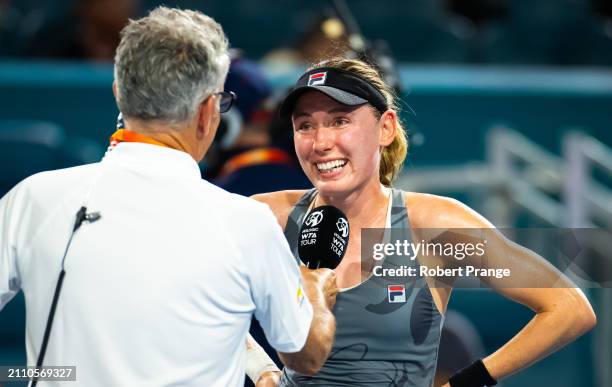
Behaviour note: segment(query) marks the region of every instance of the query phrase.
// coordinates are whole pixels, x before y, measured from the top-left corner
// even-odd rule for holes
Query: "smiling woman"
[[[533,320],[502,348],[454,375],[445,386],[460,387],[478,387],[488,385],[535,362],[590,329],[596,323],[593,311],[581,291],[568,279],[549,265],[542,257],[507,240],[484,218],[458,201],[440,196],[400,191],[391,186],[403,163],[407,150],[406,136],[400,121],[395,97],[376,70],[364,62],[347,59],[332,59],[316,65],[301,76],[281,106],[281,114],[292,118],[296,153],[301,166],[315,188],[309,191],[283,191],[257,195],[253,198],[269,205],[281,226],[297,260],[298,230],[310,208],[325,205],[337,206],[348,218],[352,232],[345,256],[335,270],[339,288],[334,311],[337,327],[333,349],[323,368],[315,375],[307,376],[285,367],[280,382],[283,386],[316,385],[324,386],[433,385],[443,318],[453,285],[442,283],[421,268],[437,268],[462,273],[470,266],[472,271],[480,273],[503,267],[520,274],[522,284],[536,284],[540,278],[555,278],[556,288],[510,288],[496,274],[483,279],[486,284],[504,296],[528,306],[536,313]],[[479,262],[454,256],[425,257],[421,253],[414,259],[388,255],[380,261],[384,269],[403,267],[407,273],[418,273],[401,278],[372,275],[373,267],[362,260],[362,244],[422,241],[420,230],[477,229],[488,243],[487,257]],[[469,232],[449,232],[436,235],[436,243],[462,245],[475,241]],[[383,229],[389,231],[371,238],[367,229]]]
[[[382,133],[367,129],[377,126],[378,120],[369,106],[346,106],[317,91],[307,91],[296,104],[296,114],[294,118],[295,131],[294,136],[296,150],[301,166],[310,180],[323,192],[330,194],[338,194],[351,191],[364,182],[373,180],[369,177],[377,175],[377,147],[388,145],[395,128],[389,125],[385,126],[386,132]]]
[[[311,112],[326,111],[334,121],[329,127],[345,128],[351,124],[357,123],[363,126],[373,125],[382,120],[384,124],[383,129],[394,130],[386,135],[391,137],[391,141],[380,148],[379,172],[380,182],[389,187],[402,166],[407,150],[407,142],[404,128],[397,114],[399,110],[391,88],[386,85],[376,70],[362,62],[342,59],[333,59],[318,64],[301,76],[292,92],[287,96],[281,108],[281,114],[293,117],[296,134],[311,129],[313,124],[308,118],[313,119]],[[311,105],[304,94],[309,94],[312,101],[318,101],[319,105],[326,105],[323,110]],[[308,93],[315,90],[318,93]],[[372,114],[367,114],[369,110]]]

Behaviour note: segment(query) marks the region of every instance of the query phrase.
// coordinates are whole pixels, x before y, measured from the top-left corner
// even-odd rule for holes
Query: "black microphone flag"
[[[298,241],[298,253],[302,262],[310,269],[325,268],[333,269],[337,267],[346,252],[348,246],[349,236],[349,224],[346,215],[340,210],[333,206],[321,206],[313,209],[308,213],[300,229]]]

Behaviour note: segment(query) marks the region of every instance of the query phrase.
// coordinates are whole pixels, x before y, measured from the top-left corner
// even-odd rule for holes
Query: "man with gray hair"
[[[247,362],[245,344],[252,314],[258,318],[270,343],[291,368],[308,374],[315,373],[329,355],[336,325],[331,311],[337,289],[332,271],[298,269],[274,216],[265,205],[226,192],[201,179],[197,161],[201,160],[213,140],[221,113],[229,109],[234,96],[222,89],[229,65],[228,44],[222,29],[214,20],[198,12],[160,7],[124,27],[115,59],[114,92],[125,126],[113,134],[109,150],[101,163],[41,173],[22,181],[0,201],[0,309],[21,289],[26,298],[28,365],[64,367],[75,372],[40,373],[31,385],[62,386],[62,376],[77,378],[66,386],[242,386]],[[258,376],[268,364],[256,355],[249,368]]]

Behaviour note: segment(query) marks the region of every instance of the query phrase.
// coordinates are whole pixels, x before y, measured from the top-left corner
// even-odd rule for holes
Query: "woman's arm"
[[[536,313],[531,321],[503,346],[482,361],[493,378],[500,379],[527,367],[570,342],[591,329],[596,324],[596,317],[590,304],[582,291],[569,279],[536,253],[520,246],[504,237],[494,226],[480,215],[458,201],[430,195],[424,200],[416,201],[420,209],[414,218],[418,224],[416,227],[441,229],[437,238],[455,243],[479,240],[486,240],[485,259],[481,257],[458,260],[451,258],[450,266],[463,267],[470,265],[479,268],[509,268],[511,273],[509,278],[486,277],[482,280],[497,292],[532,309]]]
[[[304,190],[287,190],[285,191],[280,191],[258,194],[251,196],[251,198],[268,205],[277,219],[280,226],[284,230],[291,210],[300,198],[306,191]]]
[[[247,352],[246,367],[246,373],[256,387],[273,387],[277,386],[280,380],[281,372],[273,361],[259,344],[248,333],[246,343]]]
[[[559,276],[554,288],[520,288],[499,286],[498,280],[488,280],[490,286],[499,293],[532,309],[536,314],[529,323],[502,347],[484,359],[483,363],[495,379],[499,379],[522,369],[545,357],[590,330],[596,324],[596,318],[592,308],[582,291],[563,274],[551,269],[540,256],[501,237],[498,246],[509,261],[507,266],[511,269],[517,265],[530,265],[526,270],[520,270],[520,282],[537,284],[540,279],[539,275],[548,276],[555,272]]]

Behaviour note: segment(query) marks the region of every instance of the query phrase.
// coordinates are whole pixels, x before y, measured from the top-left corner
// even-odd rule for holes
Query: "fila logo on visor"
[[[320,72],[309,75],[308,86],[312,86],[323,85],[325,84],[326,76],[327,72]]]
[[[405,303],[406,301],[405,285],[388,285],[388,302],[391,303]]]

